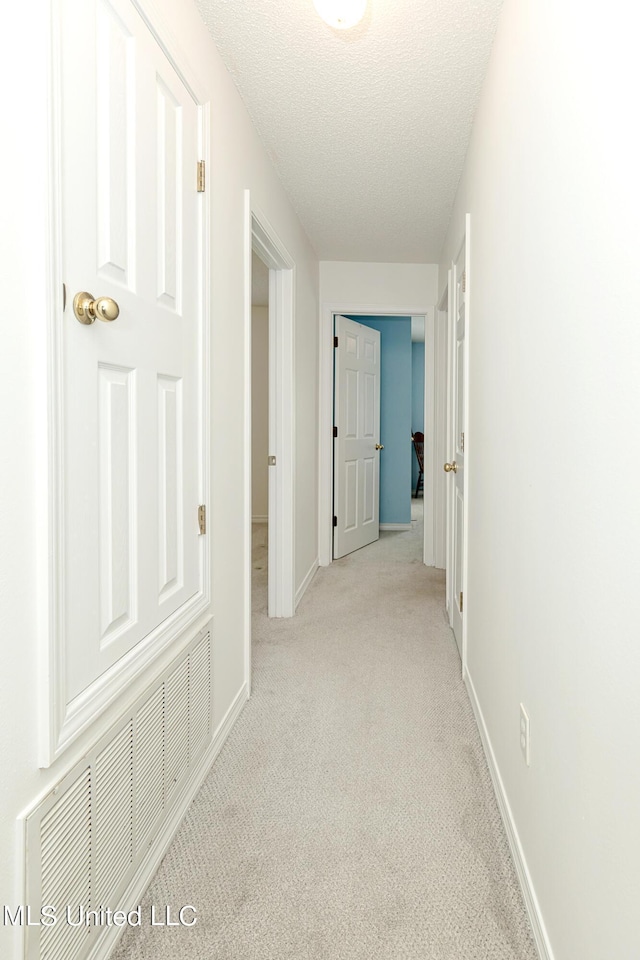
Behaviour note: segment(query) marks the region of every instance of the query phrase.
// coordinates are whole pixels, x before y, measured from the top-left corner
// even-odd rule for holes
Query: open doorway
[[[251,496],[252,550],[252,608],[268,610],[268,601],[269,471],[269,269],[256,253],[252,250],[251,277]]]
[[[382,311],[369,304],[322,301],[320,321],[320,404],[319,561],[322,566],[331,565],[333,558],[334,508],[334,440],[335,412],[334,407],[335,317],[339,315],[361,319],[367,316],[425,316],[425,420],[424,493],[425,515],[423,545],[423,560],[426,565],[444,567],[445,538],[443,533],[445,524],[444,499],[440,478],[436,477],[436,463],[441,472],[445,445],[447,404],[446,338],[437,339],[434,307],[409,303],[400,302]]]
[[[380,532],[397,532],[412,530],[412,469],[415,456],[411,439],[413,431],[419,427],[414,423],[414,386],[416,395],[415,404],[419,409],[420,430],[424,431],[424,321],[422,325],[422,369],[414,382],[413,369],[414,365],[412,329],[414,325],[410,316],[345,314],[348,319],[380,334],[380,428],[378,441],[382,448],[379,452],[379,504],[378,515]]]
[[[419,539],[418,550],[424,560],[423,505],[422,484],[418,484],[418,462],[412,437],[416,431],[424,434],[425,412],[425,316],[349,314],[335,316],[334,339],[334,521],[333,557],[338,558],[378,539],[379,533],[412,533]]]
[[[244,379],[245,390],[243,444],[245,469],[244,474],[244,598],[245,679],[249,690],[251,683],[252,562],[253,517],[267,518],[264,532],[267,562],[267,607],[269,617],[291,617],[295,610],[294,557],[294,470],[293,343],[294,262],[267,219],[252,203],[248,189],[245,193],[245,252]],[[255,440],[262,443],[261,451],[253,455],[254,438],[253,421],[253,360],[265,375],[259,348],[267,333],[261,326],[257,344],[253,345],[253,267],[255,263],[261,279],[256,276],[256,286],[264,282],[264,269],[268,271],[268,297],[256,295],[266,306],[268,320],[267,375],[268,443],[266,457],[268,498],[267,505],[253,507],[254,479],[252,461],[256,461],[256,484],[260,475],[264,479],[264,418],[256,423]]]

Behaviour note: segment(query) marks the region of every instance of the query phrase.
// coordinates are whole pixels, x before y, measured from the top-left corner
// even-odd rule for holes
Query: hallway
[[[254,528],[254,691],[145,897],[145,904],[195,905],[199,920],[193,928],[138,928],[126,931],[114,960],[167,960],[177,958],[229,960],[339,960],[534,960],[535,953],[472,714],[460,676],[460,663],[444,611],[444,573],[421,565],[421,504],[414,504],[414,530],[406,533],[383,533],[379,542],[318,571],[293,620],[269,621],[266,617],[266,526]]]

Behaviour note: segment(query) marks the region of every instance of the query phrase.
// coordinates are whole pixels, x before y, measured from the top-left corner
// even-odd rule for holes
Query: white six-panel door
[[[335,351],[335,417],[338,434],[334,442],[334,512],[336,519],[334,531],[334,558],[339,558],[378,539],[379,535],[379,514],[380,432],[380,333],[375,330],[342,316],[336,316],[336,330],[338,345]]]
[[[199,107],[130,0],[61,0],[62,201],[63,272],[67,295],[61,345],[62,459],[62,593],[64,613],[64,688],[67,705],[83,696],[103,677],[118,670],[138,646],[152,643],[164,626],[169,629],[202,591],[202,552],[199,540],[198,507],[202,494],[201,452],[202,420],[201,387],[202,332],[201,201],[196,182],[200,126]],[[114,299],[121,310],[116,320],[82,325],[74,315],[73,298],[80,290]]]

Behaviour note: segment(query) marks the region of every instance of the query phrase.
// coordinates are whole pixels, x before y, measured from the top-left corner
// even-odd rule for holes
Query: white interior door
[[[130,0],[61,0],[63,267],[67,296],[62,344],[63,588],[65,622],[65,684],[67,701],[77,698],[99,678],[121,666],[134,649],[175,628],[202,587],[198,508],[201,495],[200,444],[202,425],[201,384],[201,203],[196,183],[200,125],[199,107]],[[82,290],[118,303],[118,319],[84,324],[75,319],[73,296]]]
[[[464,530],[465,516],[464,505],[465,423],[465,383],[466,289],[465,244],[452,268],[451,279],[453,288],[452,307],[452,359],[450,388],[451,434],[450,442],[451,458],[444,466],[449,475],[449,486],[450,520],[449,531],[450,539],[447,570],[450,620],[459,650],[462,658],[462,619],[464,607],[463,583],[464,567]]]
[[[380,419],[380,335],[378,331],[342,316],[336,316],[336,333],[338,344],[335,350],[335,420],[337,435],[334,441],[334,557],[339,558],[379,539]]]

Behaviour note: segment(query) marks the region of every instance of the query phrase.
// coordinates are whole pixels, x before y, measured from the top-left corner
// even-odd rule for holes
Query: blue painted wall
[[[349,318],[380,331],[381,345],[381,443],[385,445],[380,457],[380,523],[411,523],[411,458],[415,457],[411,442],[412,395],[411,390],[412,376],[411,325],[410,317],[388,318],[353,316]]]
[[[419,431],[424,433],[424,393],[425,381],[424,377],[425,365],[425,342],[412,342],[412,431]],[[412,487],[415,491],[418,474],[418,466],[416,456],[412,453]]]

